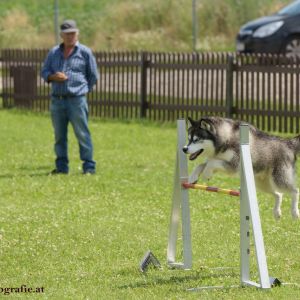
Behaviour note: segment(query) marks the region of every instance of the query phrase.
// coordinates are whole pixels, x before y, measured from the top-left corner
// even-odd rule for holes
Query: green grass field
[[[294,284],[263,291],[252,288],[243,288],[190,292],[185,289],[206,285],[239,285],[239,204],[237,199],[224,195],[194,191],[190,192],[194,265],[192,271],[168,270],[166,263],[166,253],[169,225],[176,145],[176,124],[156,124],[147,122],[127,121],[91,120],[90,126],[94,142],[98,171],[95,176],[81,176],[81,163],[78,157],[78,147],[71,129],[69,133],[71,172],[68,176],[46,176],[53,168],[53,140],[51,124],[48,114],[42,115],[0,110],[0,254],[0,293],[5,288],[16,288],[24,285],[31,288],[44,287],[44,294],[14,293],[10,295],[11,299],[37,298],[50,299],[244,299],[300,299],[300,287]],[[289,199],[284,198],[282,218],[278,223],[272,218],[273,197],[259,193],[260,210],[270,275],[289,283],[300,283],[300,222],[291,220]],[[139,262],[148,248],[152,250],[163,265],[163,270],[150,269],[145,276],[138,271]],[[238,179],[217,174],[210,184],[226,188],[239,188]],[[255,263],[251,261],[253,279],[257,278]],[[231,267],[223,271],[215,267]]]

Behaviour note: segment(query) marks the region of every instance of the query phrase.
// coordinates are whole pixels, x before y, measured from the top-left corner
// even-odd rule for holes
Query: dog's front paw
[[[206,165],[207,164],[201,164],[197,166],[196,166],[193,171],[189,177],[188,182],[192,184],[197,182]]]
[[[299,210],[298,209],[294,209],[294,207],[291,211],[291,212],[293,219],[299,219],[300,213],[299,215]]]
[[[197,183],[198,179],[199,178],[197,174],[193,174],[193,173],[189,176],[188,183],[193,184]]]
[[[202,176],[203,180],[205,181],[209,181],[212,177],[213,173],[210,171],[205,171]]]
[[[281,218],[281,210],[279,209],[274,208],[273,213],[275,219],[278,220]]]

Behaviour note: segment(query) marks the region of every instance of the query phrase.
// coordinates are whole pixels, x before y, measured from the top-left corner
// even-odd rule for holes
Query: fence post
[[[141,83],[140,90],[140,116],[141,118],[145,118],[147,113],[148,106],[147,97],[147,70],[149,62],[147,59],[148,53],[146,52],[142,52],[141,55],[141,80],[140,85]]]
[[[233,82],[234,62],[234,58],[232,54],[228,54],[227,58],[227,62],[226,81],[226,117],[228,118],[232,118],[233,112]]]

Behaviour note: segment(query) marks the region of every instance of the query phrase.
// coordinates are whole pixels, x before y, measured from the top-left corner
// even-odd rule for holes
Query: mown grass
[[[90,124],[95,147],[95,158],[98,164],[98,173],[94,176],[81,176],[81,164],[78,157],[78,146],[70,129],[70,149],[71,173],[67,176],[46,176],[53,167],[52,130],[48,114],[42,115],[21,113],[13,110],[8,111],[0,110],[0,232],[1,244],[0,277],[1,287],[18,287],[25,283],[29,287],[44,287],[45,292],[42,296],[46,299],[282,299],[300,299],[300,289],[295,285],[284,286],[267,291],[245,288],[203,291],[199,293],[186,292],[188,288],[206,285],[230,285],[239,284],[239,205],[237,200],[223,195],[194,191],[190,193],[194,266],[192,271],[168,270],[166,263],[166,251],[169,226],[176,143],[176,129],[174,124],[159,124],[137,121],[126,121],[92,120]],[[273,198],[259,193],[261,215],[270,275],[278,277],[285,282],[300,283],[300,255],[299,250],[300,222],[292,221],[289,210],[290,204],[288,198],[283,202],[283,219],[276,223],[272,215]],[[147,249],[151,249],[163,265],[163,270],[151,270],[144,276],[138,270],[139,263]],[[223,187],[238,188],[238,179],[217,175],[210,184]],[[24,298],[26,294],[12,294],[13,298]],[[211,269],[220,266],[233,268],[223,270]],[[252,273],[256,279],[255,265],[252,261]],[[38,298],[40,293],[29,297]]]

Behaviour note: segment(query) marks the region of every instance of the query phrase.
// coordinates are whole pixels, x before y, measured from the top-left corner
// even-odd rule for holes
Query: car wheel
[[[293,37],[287,40],[287,42],[285,43],[283,51],[287,57],[296,57],[300,58],[300,37],[296,36],[298,37]]]

